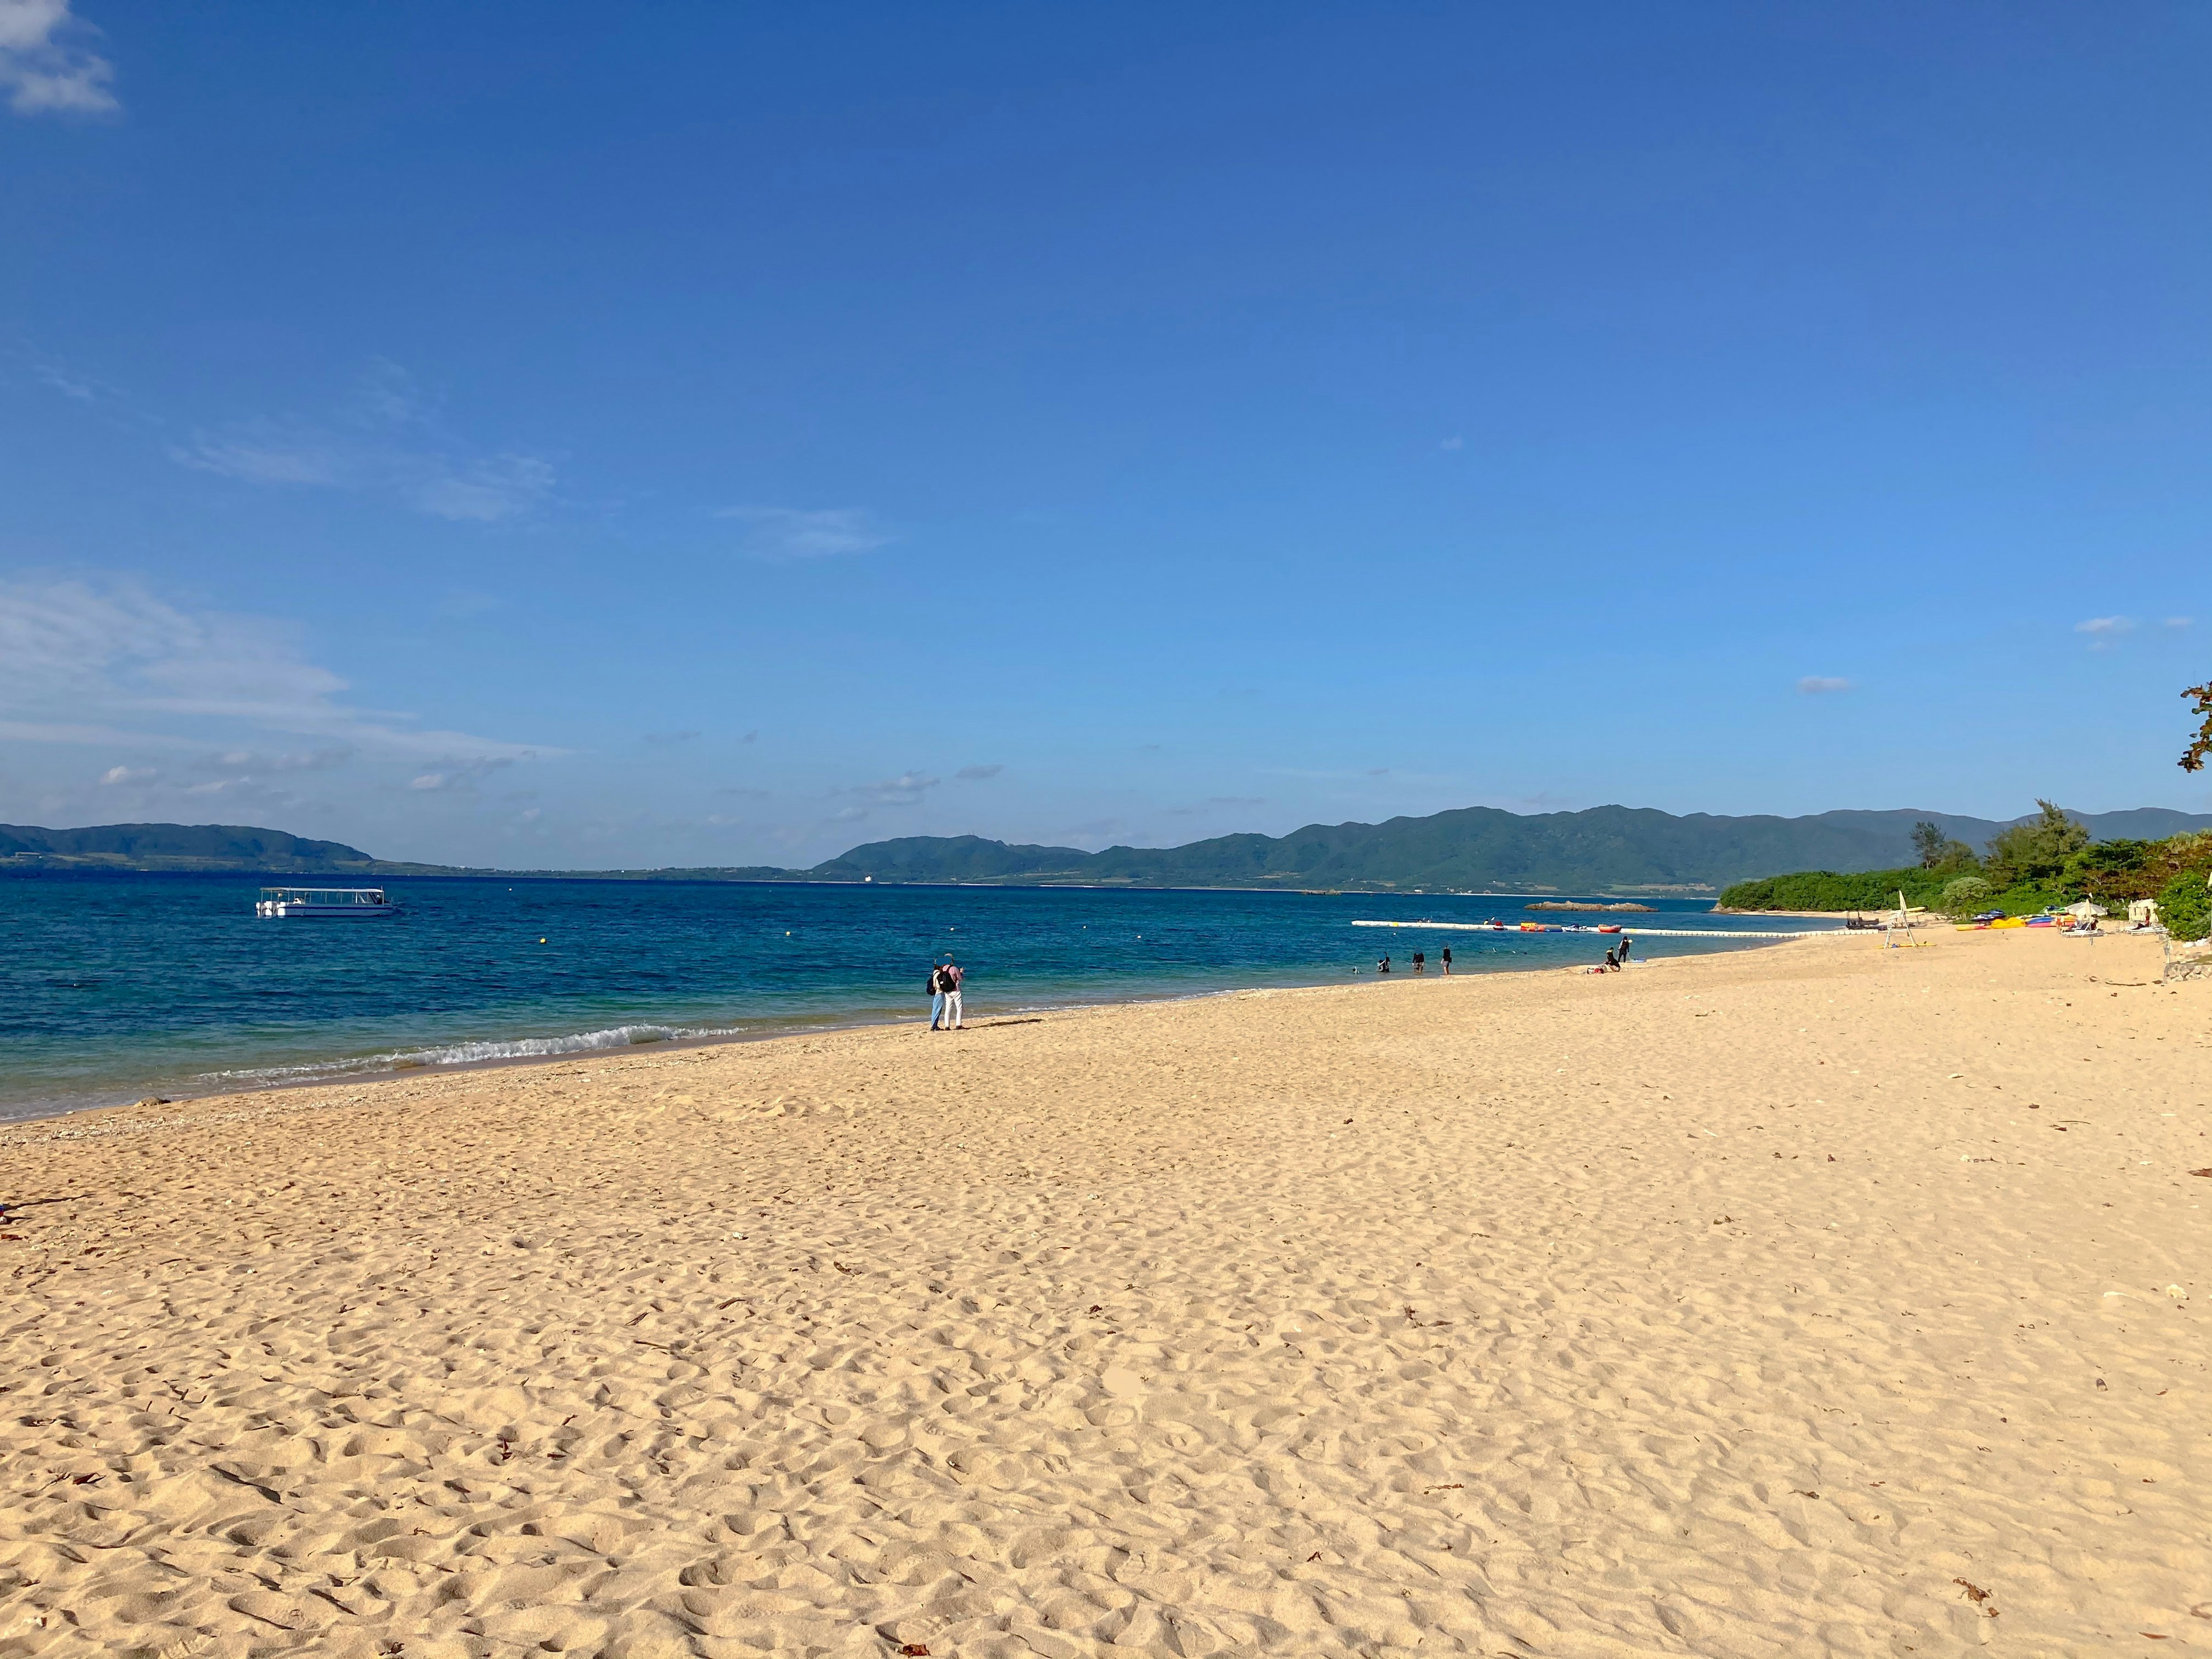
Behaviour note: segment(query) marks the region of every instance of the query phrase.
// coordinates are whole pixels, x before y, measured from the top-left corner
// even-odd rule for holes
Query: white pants
[[[963,1024],[962,993],[957,989],[945,994],[945,1019],[948,1028],[957,1029]]]

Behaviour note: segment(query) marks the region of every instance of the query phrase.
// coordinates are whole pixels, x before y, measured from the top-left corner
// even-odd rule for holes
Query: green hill
[[[1279,837],[1241,833],[1162,849],[1116,846],[1095,853],[1066,847],[1012,844],[975,836],[905,837],[865,844],[805,871],[767,867],[507,872],[642,879],[794,880],[1311,889],[1397,891],[1502,890],[1527,892],[1675,891],[1696,895],[1784,871],[1881,872],[1912,863],[1911,826],[1929,820],[1956,839],[1981,847],[2009,826],[1995,821],[1920,811],[1836,811],[1804,817],[1673,815],[1654,810],[1609,806],[1531,816],[1476,807],[1384,822],[1309,825]],[[0,825],[0,871],[80,868],[228,871],[365,876],[467,874],[455,866],[391,863],[346,844],[247,826],[133,824],[61,830]],[[2155,808],[2078,817],[2100,841],[2155,839],[2212,825],[2212,818]]]
[[[1095,854],[1063,847],[1012,845],[976,837],[908,837],[860,846],[805,872],[811,878],[891,882],[1075,883],[1147,886],[1325,888],[1388,890],[1713,890],[1733,883],[1785,870],[1881,871],[1911,862],[1913,823],[1931,820],[1954,837],[1979,846],[2008,826],[2000,822],[1915,810],[1834,811],[1806,817],[1673,815],[1654,810],[1607,806],[1575,812],[1522,815],[1484,807],[1370,823],[1311,824],[1280,837],[1237,834],[1170,848],[1110,848]],[[2079,817],[2100,838],[2170,835],[2212,824],[2212,817],[2154,808]]]
[[[113,825],[60,830],[0,824],[0,857],[18,868],[249,871],[299,874],[339,873],[359,875],[434,870],[437,866],[386,864],[345,843],[301,837],[283,831],[247,826],[155,824]]]

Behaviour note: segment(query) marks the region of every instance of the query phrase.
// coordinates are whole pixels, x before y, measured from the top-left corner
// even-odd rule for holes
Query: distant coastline
[[[1170,848],[1110,847],[1099,850],[1006,842],[976,836],[902,837],[864,844],[807,868],[691,866],[641,869],[506,869],[380,859],[349,844],[250,826],[126,824],[65,830],[0,825],[0,876],[93,871],[212,873],[359,880],[460,878],[545,881],[659,882],[1359,893],[1561,900],[1571,896],[1715,898],[1731,885],[1790,871],[1881,872],[1908,863],[1915,824],[1929,823],[1962,843],[1986,843],[2012,824],[1912,809],[1832,811],[1802,817],[1687,815],[1613,805],[1569,812],[1519,814],[1480,806],[1372,823],[1309,824],[1281,836],[1235,834]],[[2212,816],[2145,808],[2075,817],[2096,840],[2154,839],[2212,827]]]

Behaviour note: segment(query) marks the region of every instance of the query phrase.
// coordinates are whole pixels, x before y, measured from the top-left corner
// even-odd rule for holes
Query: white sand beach
[[[945,1659],[1130,1655],[2084,1655],[2212,1647],[2212,1392],[2204,1314],[2212,1158],[2212,982],[2160,986],[2154,943],[1943,932],[1909,951],[1842,936],[1604,975],[1465,975],[1077,1012],[932,1036],[914,1026],[109,1110],[0,1131],[0,1655],[929,1655]]]

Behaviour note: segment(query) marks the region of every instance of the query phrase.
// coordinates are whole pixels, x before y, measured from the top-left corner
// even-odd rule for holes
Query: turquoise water
[[[258,878],[74,874],[0,878],[0,1120],[161,1095],[175,1097],[318,1078],[927,1017],[923,984],[935,952],[951,950],[967,969],[966,1012],[970,1022],[1018,1011],[1256,987],[1334,982],[1370,973],[1386,947],[1404,971],[1413,951],[1452,946],[1460,972],[1594,963],[1610,941],[1598,936],[1392,933],[1353,929],[1354,918],[1522,921],[1524,899],[973,888],[433,879],[391,883],[399,915],[365,922],[259,920],[253,915]],[[1705,918],[1704,902],[1663,902],[1651,926],[1760,927],[1758,919]],[[1653,940],[1644,956],[1744,947],[1717,940]]]

